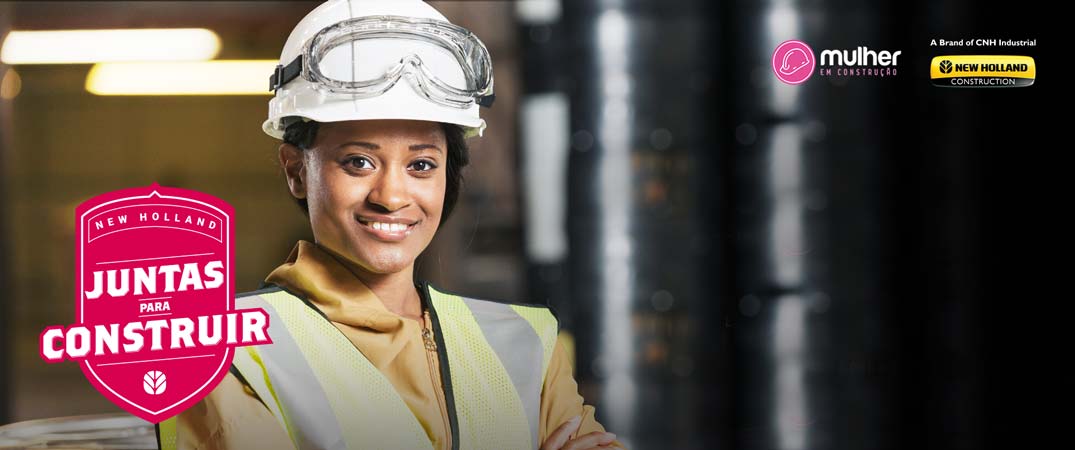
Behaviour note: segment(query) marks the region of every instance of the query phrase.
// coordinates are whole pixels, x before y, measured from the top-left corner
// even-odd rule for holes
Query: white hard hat
[[[450,24],[442,14],[420,0],[330,0],[311,11],[292,31],[283,49],[279,65],[269,81],[276,94],[270,101],[268,118],[263,125],[263,131],[281,140],[286,126],[296,120],[311,120],[321,122],[380,119],[407,119],[450,123],[462,126],[466,136],[481,136],[486,124],[479,114],[480,106],[490,106],[494,97],[491,60],[483,43],[466,29]]]

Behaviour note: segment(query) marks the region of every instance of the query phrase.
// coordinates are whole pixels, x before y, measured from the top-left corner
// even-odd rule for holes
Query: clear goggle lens
[[[465,109],[474,104],[490,106],[493,99],[493,82],[491,61],[485,45],[466,29],[442,21],[393,16],[371,16],[340,22],[324,29],[308,41],[302,56],[286,66],[279,66],[271,81],[273,91],[300,75],[318,87],[334,93],[347,94],[361,98],[377,96],[385,93],[403,79],[412,84],[417,91],[433,102]]]

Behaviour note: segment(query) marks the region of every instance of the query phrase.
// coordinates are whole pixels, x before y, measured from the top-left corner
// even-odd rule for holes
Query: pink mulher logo
[[[789,40],[780,44],[773,53],[772,62],[772,68],[775,75],[783,82],[789,84],[801,84],[811,77],[814,71],[816,61],[811,48],[804,42],[797,40]]]
[[[116,191],[94,197],[76,207],[75,278],[75,323],[69,326],[49,326],[39,335],[40,355],[46,362],[76,361],[91,384],[108,399],[136,416],[155,423],[168,419],[204,398],[226,375],[238,346],[268,344],[268,317],[263,309],[235,310],[234,298],[234,210],[226,202],[201,192],[155,185]]]

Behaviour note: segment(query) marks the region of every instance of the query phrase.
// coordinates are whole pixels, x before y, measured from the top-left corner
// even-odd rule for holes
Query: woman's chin
[[[389,274],[399,272],[408,268],[413,264],[414,258],[409,257],[401,251],[386,250],[374,253],[359,254],[360,260],[356,262],[366,270],[373,273],[382,274]]]

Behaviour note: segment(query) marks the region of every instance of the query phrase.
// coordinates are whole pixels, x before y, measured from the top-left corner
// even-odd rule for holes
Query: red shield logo
[[[41,335],[41,357],[50,362],[75,359],[94,388],[125,410],[155,424],[177,414],[207,395],[226,375],[238,346],[268,343],[268,316],[261,310],[234,310],[234,210],[224,201],[196,191],[154,186],[123,190],[97,196],[76,207],[75,324],[68,327],[48,327]]]

